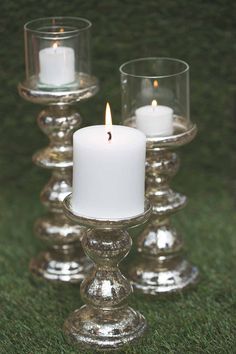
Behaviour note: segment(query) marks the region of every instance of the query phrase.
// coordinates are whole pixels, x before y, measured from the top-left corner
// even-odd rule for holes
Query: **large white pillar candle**
[[[56,42],[52,47],[40,50],[39,55],[39,79],[41,83],[48,85],[56,86],[60,86],[68,84],[75,80],[75,56],[74,49],[68,47],[58,46]]]
[[[135,110],[136,120],[136,127],[143,132],[148,136],[168,136],[173,134],[173,111],[170,107],[161,105],[157,105],[157,101],[153,100],[151,105],[144,106],[139,108]]]
[[[73,182],[72,205],[75,212],[81,215],[97,218],[115,219],[126,218],[140,214],[144,211],[145,160],[146,142],[146,138],[144,134],[136,129],[123,126],[118,126],[114,125],[108,130],[104,124],[99,126],[92,126],[81,129],[74,133],[73,140]]]

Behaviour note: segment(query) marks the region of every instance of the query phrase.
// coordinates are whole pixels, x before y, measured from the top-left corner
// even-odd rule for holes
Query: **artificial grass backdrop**
[[[93,73],[100,79],[101,91],[92,99],[79,105],[78,109],[83,117],[85,126],[103,122],[105,100],[109,98],[116,122],[120,122],[120,93],[118,68],[123,62],[133,58],[149,56],[169,56],[185,60],[191,65],[191,117],[198,124],[199,133],[194,142],[181,149],[182,167],[173,182],[174,188],[190,197],[188,207],[174,217],[174,222],[184,236],[189,258],[198,266],[201,272],[201,281],[196,290],[188,294],[170,298],[149,300],[141,296],[133,296],[130,303],[147,317],[150,329],[148,334],[138,346],[130,346],[121,353],[236,353],[235,335],[236,331],[236,294],[235,290],[236,220],[235,199],[236,109],[235,22],[236,5],[235,1],[217,0],[213,1],[159,0],[142,1],[138,0],[73,0],[69,1],[55,0],[6,0],[1,2],[1,24],[0,71],[1,87],[0,104],[1,114],[0,137],[0,298],[0,353],[38,354],[75,353],[82,352],[67,344],[62,334],[62,325],[69,313],[82,304],[78,287],[55,288],[50,284],[35,283],[30,280],[28,265],[31,256],[37,254],[41,246],[32,233],[33,222],[43,211],[38,198],[39,192],[48,180],[50,174],[34,166],[31,162],[31,154],[48,143],[36,124],[36,117],[41,108],[24,101],[18,96],[16,88],[18,82],[24,78],[23,25],[29,20],[40,17],[65,15],[85,17],[92,21]]]

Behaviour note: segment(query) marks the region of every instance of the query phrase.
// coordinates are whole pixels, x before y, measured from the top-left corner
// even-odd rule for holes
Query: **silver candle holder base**
[[[120,272],[118,265],[123,258],[129,253],[132,243],[131,237],[125,229],[139,225],[145,222],[151,214],[151,208],[148,202],[146,202],[144,213],[137,216],[125,219],[113,220],[97,219],[85,217],[76,214],[71,205],[71,194],[64,199],[64,207],[66,215],[73,221],[79,224],[86,226],[88,229],[82,240],[82,246],[86,254],[92,259],[95,264],[93,268],[83,281],[81,285],[81,296],[86,304],[74,312],[65,322],[64,327],[64,331],[69,340],[74,344],[95,350],[114,350],[137,339],[142,336],[147,326],[145,318],[138,312],[127,305],[127,298],[133,290],[130,283]]]
[[[179,160],[177,154],[171,151],[176,148],[188,143],[195,137],[197,130],[196,125],[186,126],[185,120],[180,117],[175,117],[174,124],[174,135],[167,137],[147,137],[146,184],[146,194],[153,206],[153,214],[148,225],[137,239],[137,251],[138,255],[135,260],[130,266],[128,270],[128,275],[135,290],[144,294],[155,295],[180,291],[196,284],[199,277],[198,269],[194,266],[185,258],[183,248],[184,244],[181,236],[171,224],[170,219],[171,215],[185,207],[187,199],[184,195],[174,192],[169,186],[170,179],[177,173],[179,166]],[[125,122],[126,125],[135,126],[135,119],[130,119]]]
[[[86,230],[78,225],[74,225],[71,221],[66,218],[63,212],[62,202],[67,194],[71,193],[71,178],[73,162],[72,157],[72,133],[81,126],[81,119],[77,111],[73,106],[76,102],[90,98],[98,91],[98,83],[96,78],[89,75],[82,74],[78,74],[76,78],[76,86],[63,89],[56,89],[46,90],[39,86],[36,78],[32,77],[27,81],[19,84],[18,89],[21,96],[26,100],[34,103],[47,105],[46,109],[41,112],[38,117],[38,125],[43,132],[48,135],[50,142],[49,146],[35,153],[33,157],[33,162],[38,166],[45,169],[52,170],[52,176],[47,184],[42,191],[40,197],[42,204],[48,209],[48,213],[36,221],[34,230],[36,234],[41,240],[47,244],[48,250],[40,254],[31,260],[30,265],[30,270],[33,275],[53,282],[57,282],[76,283],[81,281],[91,265],[91,263],[83,253],[81,248],[80,241]]]

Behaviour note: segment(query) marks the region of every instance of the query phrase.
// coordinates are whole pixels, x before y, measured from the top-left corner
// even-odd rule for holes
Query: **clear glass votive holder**
[[[166,137],[178,134],[191,128],[192,124],[190,120],[189,85],[189,66],[186,62],[177,59],[148,57],[132,60],[125,63],[120,67],[122,99],[122,116],[125,125],[133,126],[144,132],[147,137]]]
[[[87,87],[87,80],[90,76],[90,33],[91,23],[87,19],[72,17],[50,17],[32,20],[24,25],[25,51],[25,56],[26,76],[27,86],[33,88],[52,92],[52,90],[61,91],[80,88]]]

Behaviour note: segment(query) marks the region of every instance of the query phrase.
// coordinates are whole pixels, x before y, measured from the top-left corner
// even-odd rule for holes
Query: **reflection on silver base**
[[[48,252],[39,253],[38,257],[32,258],[29,266],[30,270],[34,276],[43,278],[44,279],[55,282],[72,283],[70,284],[81,282],[85,276],[91,268],[92,264],[87,257],[83,255],[79,258],[79,253],[77,253],[77,258],[75,254],[72,261],[60,260],[55,259],[55,253],[48,251]],[[75,247],[75,251],[77,250]]]
[[[118,349],[126,344],[139,338],[146,330],[147,326],[145,318],[138,312],[129,307],[124,309],[119,309],[115,311],[105,311],[97,310],[91,306],[85,305],[83,307],[73,313],[66,321],[64,325],[64,331],[71,342],[75,344],[78,343],[86,348],[92,347],[101,350],[111,350]]]
[[[71,205],[71,194],[65,198],[63,204],[66,215],[73,221],[89,228],[82,240],[82,245],[85,252],[94,262],[93,270],[86,276],[81,285],[80,289],[82,298],[86,304],[72,314],[66,321],[64,327],[65,333],[73,343],[86,348],[91,348],[94,350],[114,350],[118,349],[124,345],[133,341],[140,337],[146,329],[146,322],[143,316],[131,308],[127,304],[127,299],[132,291],[130,283],[121,273],[118,267],[121,260],[129,253],[132,243],[131,237],[125,229],[139,225],[147,221],[150,216],[152,211],[149,203],[146,200],[145,210],[142,214],[132,217],[124,219],[111,220],[90,218],[79,215],[74,212]]]
[[[156,259],[147,263],[145,259],[141,260],[138,264],[133,266],[128,276],[132,279],[131,283],[134,287],[136,291],[140,292],[145,294],[156,295],[163,293],[168,293],[181,291],[188,287],[193,286],[198,282],[198,278],[199,274],[198,269],[190,264],[187,260],[181,258],[169,260],[169,264],[161,267],[161,261],[159,267],[158,267]]]
[[[56,104],[65,105],[69,105],[79,101],[87,99],[93,96],[97,93],[98,89],[98,80],[93,76],[87,74],[81,73],[76,73],[76,82],[73,86],[69,86],[54,88],[48,86],[40,87],[39,83],[36,77],[32,76],[28,81],[23,82],[18,85],[18,89],[20,94],[24,99],[34,103],[46,105]]]

